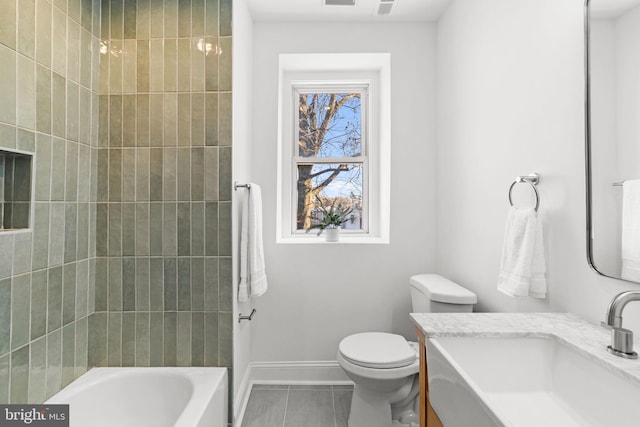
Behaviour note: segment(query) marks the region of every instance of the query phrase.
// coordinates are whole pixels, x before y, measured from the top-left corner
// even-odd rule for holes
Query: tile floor
[[[323,385],[319,386],[283,385],[254,385],[250,394],[242,424],[242,427],[347,427],[347,420],[354,386],[346,385]]]

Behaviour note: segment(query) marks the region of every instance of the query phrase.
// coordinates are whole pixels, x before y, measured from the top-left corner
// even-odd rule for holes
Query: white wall
[[[615,293],[639,286],[600,277],[587,266],[586,255],[584,176],[583,41],[582,0],[455,0],[438,24],[438,173],[438,225],[437,270],[479,294],[479,310],[500,312],[519,311],[570,311],[596,323],[602,320],[608,303]],[[514,177],[533,171],[540,173],[541,213],[546,220],[549,297],[544,301],[513,299],[499,293],[496,284],[507,208],[507,190]],[[625,326],[640,331],[640,304],[631,304],[626,310]]]
[[[344,336],[361,331],[385,331],[398,333],[416,339],[408,315],[410,308],[408,277],[413,274],[435,271],[435,129],[434,125],[435,35],[433,26],[426,24],[377,25],[363,24],[256,23],[254,27],[253,144],[253,179],[263,187],[264,232],[269,292],[254,301],[258,312],[253,323],[252,362],[285,361],[334,361],[338,343]],[[275,243],[277,138],[278,58],[279,53],[391,52],[392,123],[391,160],[391,245],[304,245]]]
[[[233,180],[243,184],[251,181],[252,110],[253,56],[253,23],[246,4],[246,0],[234,0],[233,5],[233,112]],[[234,408],[234,415],[236,415],[243,400],[242,393],[246,392],[246,382],[248,377],[251,349],[251,322],[234,322],[233,384]],[[239,190],[233,193],[232,214],[234,219],[233,224],[233,284],[238,283],[239,267],[239,238],[240,214],[247,196],[246,190]],[[251,310],[250,303],[237,303],[237,287],[234,286],[234,319],[239,313],[248,314]]]

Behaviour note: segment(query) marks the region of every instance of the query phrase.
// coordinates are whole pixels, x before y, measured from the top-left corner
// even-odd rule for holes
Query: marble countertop
[[[610,331],[598,325],[585,321],[574,315],[562,313],[411,313],[411,318],[415,325],[429,338],[458,336],[463,337],[501,337],[550,336],[579,351],[587,357],[599,363],[605,367],[626,377],[640,385],[640,359],[630,360],[615,356],[607,352],[606,348],[610,343]],[[636,331],[635,350],[640,353],[640,331]]]

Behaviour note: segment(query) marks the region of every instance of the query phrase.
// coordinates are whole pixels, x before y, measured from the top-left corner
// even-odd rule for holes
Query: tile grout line
[[[285,405],[283,421],[282,427],[285,427],[286,423],[287,414],[289,401],[290,396],[291,386],[288,386],[287,389],[287,397],[285,401]]]

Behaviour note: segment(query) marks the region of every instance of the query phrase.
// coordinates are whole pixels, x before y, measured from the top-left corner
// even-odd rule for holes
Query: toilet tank
[[[472,292],[464,288],[456,283],[436,274],[421,274],[410,277],[410,285],[412,304],[412,312],[417,313],[439,313],[472,312],[473,306],[477,301],[476,295]]]

